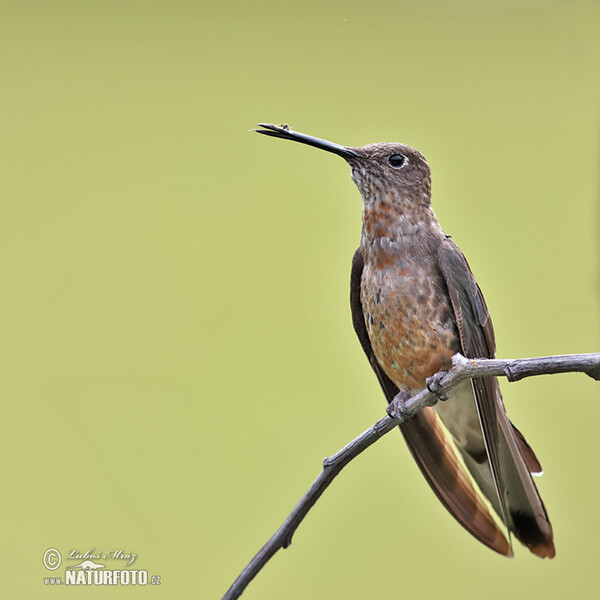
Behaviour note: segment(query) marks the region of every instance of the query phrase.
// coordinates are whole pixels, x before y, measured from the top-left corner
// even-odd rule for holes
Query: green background
[[[321,461],[385,414],[383,398],[352,330],[348,302],[349,263],[360,236],[360,200],[343,160],[319,151],[248,133],[256,122],[287,122],[295,129],[347,145],[401,140],[425,153],[433,169],[433,204],[440,221],[465,252],[485,294],[496,326],[500,358],[598,351],[598,204],[600,5],[595,1],[460,1],[283,2],[0,1],[0,193],[1,253],[0,331],[1,596],[32,599],[62,597],[219,598],[258,549],[277,528],[319,471]],[[460,528],[431,493],[396,432],[383,439],[343,472],[301,526],[290,549],[278,553],[246,591],[244,598],[517,598],[596,598],[598,591],[599,388],[590,378],[572,374],[502,384],[509,414],[529,439],[546,469],[539,486],[555,528],[557,558],[542,562],[519,546],[512,561],[493,554]],[[162,576],[161,587],[89,589],[44,586],[42,577],[64,573],[43,568],[42,553],[51,546],[61,551],[122,549],[139,555],[134,566]]]

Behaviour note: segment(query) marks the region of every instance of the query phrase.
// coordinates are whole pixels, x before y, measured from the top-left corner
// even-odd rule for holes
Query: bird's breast
[[[366,261],[361,282],[361,300],[366,326],[375,356],[387,374],[398,387],[407,391],[424,388],[426,378],[441,370],[451,367],[451,356],[459,350],[459,339],[445,283],[433,257],[418,257],[395,253],[379,253],[375,260]]]

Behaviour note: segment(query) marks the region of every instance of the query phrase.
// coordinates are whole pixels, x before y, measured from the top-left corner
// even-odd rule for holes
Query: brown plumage
[[[359,148],[349,148],[272,125],[261,125],[260,133],[307,144],[341,155],[352,167],[352,177],[363,199],[363,222],[360,246],[354,255],[351,278],[351,302],[353,326],[389,403],[400,393],[414,393],[425,387],[427,378],[451,365],[451,358],[457,351],[470,358],[493,358],[495,351],[494,331],[483,296],[462,253],[441,228],[430,205],[431,187],[429,166],[421,153],[403,144],[374,144]],[[555,553],[551,525],[530,473],[541,473],[540,463],[520,432],[513,427],[506,415],[498,383],[493,377],[465,382],[454,389],[447,401],[425,409],[400,427],[411,453],[438,498],[463,527],[490,548],[509,557],[513,550],[488,505],[508,530],[537,556],[552,558]]]

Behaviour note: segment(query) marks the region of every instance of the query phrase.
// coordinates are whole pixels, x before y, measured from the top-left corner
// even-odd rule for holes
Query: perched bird
[[[286,125],[260,124],[257,133],[310,145],[342,156],[351,167],[352,177],[362,196],[362,239],[352,261],[350,298],[354,328],[389,403],[399,403],[424,388],[429,377],[451,366],[451,357],[458,352],[469,358],[494,358],[496,340],[486,304],[463,253],[442,229],[432,209],[430,168],[424,157],[415,149],[399,143],[380,143],[357,147],[346,147],[290,130]],[[512,556],[511,533],[537,556],[552,558],[555,554],[552,527],[531,475],[541,473],[541,466],[532,449],[507,417],[498,383],[494,377],[466,381],[452,390],[447,400],[425,408],[399,427],[416,462],[440,501],[465,529],[490,548],[503,555]]]

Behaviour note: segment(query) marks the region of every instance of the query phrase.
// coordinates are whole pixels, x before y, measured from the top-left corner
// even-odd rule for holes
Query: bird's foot
[[[393,418],[405,421],[412,417],[412,415],[408,411],[406,407],[406,402],[411,396],[410,392],[403,391],[399,391],[388,405],[386,410],[388,415]]]
[[[439,401],[444,401],[448,400],[448,396],[440,392],[441,388],[442,388],[441,381],[447,374],[446,372],[442,371],[426,379],[426,386],[429,392],[433,394],[437,397]]]

